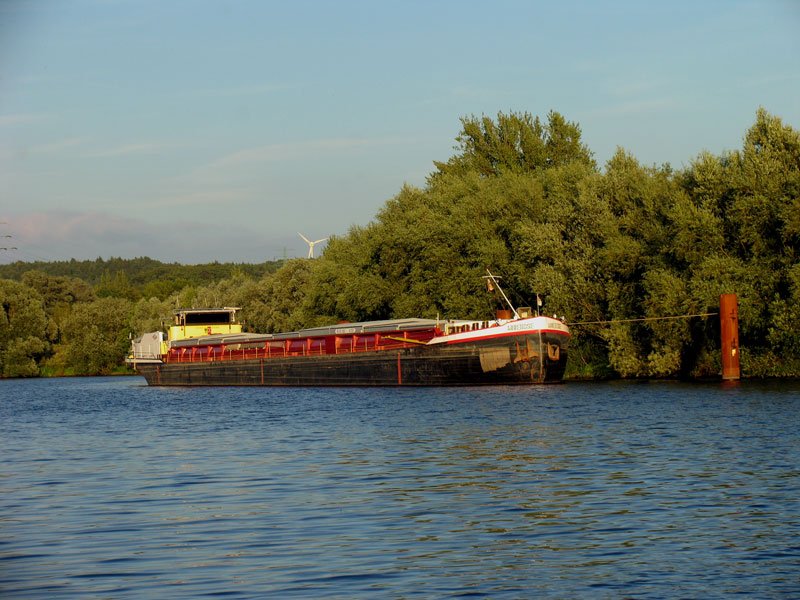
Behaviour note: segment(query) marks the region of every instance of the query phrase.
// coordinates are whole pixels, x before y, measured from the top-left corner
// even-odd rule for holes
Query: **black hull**
[[[523,384],[560,382],[563,378],[567,357],[567,336],[549,333],[520,335],[470,343],[430,345],[392,350],[339,354],[240,360],[218,360],[202,362],[176,362],[157,364],[137,364],[136,368],[145,378],[149,385],[162,386],[437,386]]]

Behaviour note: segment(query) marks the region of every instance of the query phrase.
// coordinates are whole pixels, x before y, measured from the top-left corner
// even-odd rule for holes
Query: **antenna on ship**
[[[323,242],[330,238],[324,238],[314,241],[309,240],[308,238],[301,233],[298,232],[298,234],[309,246],[309,250],[307,258],[314,258],[314,248],[316,244]]]
[[[499,284],[499,277],[494,276],[487,267],[487,276],[482,277],[487,280],[487,287],[490,292],[496,288],[500,293],[512,312],[515,319],[520,319],[520,316],[515,308],[506,295]]]

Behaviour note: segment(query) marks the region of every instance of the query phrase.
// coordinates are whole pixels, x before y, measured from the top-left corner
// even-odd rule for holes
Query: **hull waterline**
[[[550,332],[533,332],[474,342],[430,344],[386,350],[338,354],[240,359],[215,359],[187,362],[142,362],[134,365],[150,385],[163,386],[435,386],[527,384],[561,382],[566,365],[568,335]]]

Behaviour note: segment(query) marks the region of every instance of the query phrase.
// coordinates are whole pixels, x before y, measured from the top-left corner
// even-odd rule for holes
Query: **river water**
[[[792,597],[800,597],[800,384],[569,383],[555,386],[432,389],[148,388],[139,377],[0,381],[0,595],[5,598],[166,598],[229,597],[434,598],[457,597],[537,598]]]

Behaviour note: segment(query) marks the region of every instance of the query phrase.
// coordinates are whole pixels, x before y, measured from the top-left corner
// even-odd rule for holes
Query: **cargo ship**
[[[563,381],[570,333],[563,320],[540,315],[526,307],[515,308],[508,302],[509,309],[499,310],[492,320],[448,320],[412,318],[337,324],[284,333],[264,334],[243,332],[236,307],[176,310],[169,331],[147,333],[134,340],[128,361],[151,386],[445,386],[549,383]],[[490,286],[499,288],[495,277],[490,275]]]

